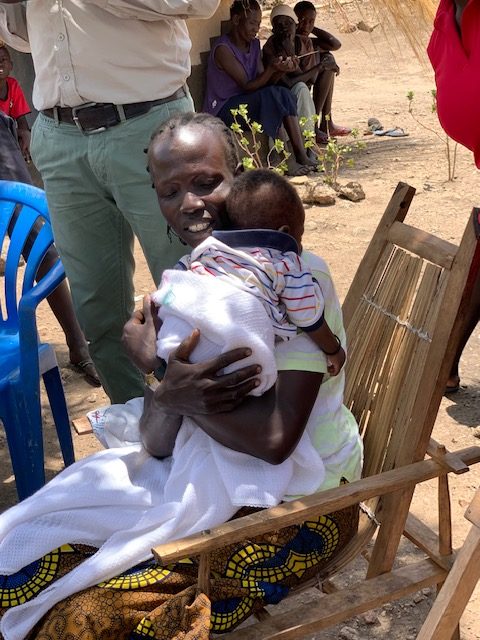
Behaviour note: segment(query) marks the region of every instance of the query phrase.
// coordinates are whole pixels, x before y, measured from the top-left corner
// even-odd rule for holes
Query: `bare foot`
[[[445,392],[443,393],[447,394],[456,393],[460,388],[460,379],[458,375],[452,375],[448,380],[445,388]]]
[[[75,371],[84,375],[86,381],[93,386],[98,387],[102,386],[94,364],[89,354],[87,346],[85,342],[85,346],[77,347],[72,347],[69,351],[70,364]]]
[[[349,135],[352,131],[352,129],[350,128],[332,124],[329,128],[329,131],[330,137],[338,137],[345,136]]]

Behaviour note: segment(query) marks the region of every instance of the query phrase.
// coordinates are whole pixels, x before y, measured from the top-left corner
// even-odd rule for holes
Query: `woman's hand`
[[[136,310],[124,326],[122,337],[122,343],[128,355],[134,364],[144,373],[150,373],[156,369],[161,364],[161,360],[156,356],[156,337],[161,324],[156,308],[149,295],[145,295],[143,299],[143,305],[142,310]]]
[[[146,389],[144,409],[140,422],[140,429],[142,441],[147,451],[152,455],[161,458],[172,454],[176,437],[184,415],[205,415],[221,412],[229,412],[240,404],[247,393],[259,384],[255,377],[261,370],[258,365],[251,365],[230,374],[218,374],[223,368],[250,355],[250,349],[235,349],[203,363],[193,364],[189,362],[189,358],[198,341],[201,333],[195,329],[190,336],[183,341],[170,357],[164,378],[154,391]],[[137,326],[132,317],[131,323],[135,332]]]
[[[297,56],[289,56],[284,58],[280,57],[272,61],[271,66],[276,72],[286,73],[290,73],[299,69],[299,62]]]
[[[259,380],[254,377],[262,371],[258,365],[250,365],[228,374],[220,373],[224,368],[251,355],[251,350],[247,348],[237,348],[205,362],[195,364],[189,363],[189,358],[199,339],[201,333],[195,329],[170,356],[164,378],[155,392],[155,403],[161,406],[163,411],[168,414],[183,415],[209,414],[230,411],[239,405],[247,394],[259,384]]]

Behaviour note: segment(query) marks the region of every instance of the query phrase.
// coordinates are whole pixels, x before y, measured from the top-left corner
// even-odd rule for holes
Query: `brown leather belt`
[[[54,107],[50,109],[43,110],[42,114],[59,122],[75,125],[86,135],[97,133],[101,132],[124,121],[146,113],[152,108],[181,98],[187,95],[184,87],[182,87],[171,95],[157,100],[121,105],[116,105],[112,103],[99,103],[91,102],[73,108],[67,107]]]

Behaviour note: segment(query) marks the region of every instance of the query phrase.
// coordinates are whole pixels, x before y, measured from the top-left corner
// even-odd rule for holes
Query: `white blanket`
[[[109,409],[106,428],[108,444],[128,445],[100,452],[78,462],[65,470],[34,495],[0,516],[0,574],[12,574],[64,543],[82,543],[99,547],[97,552],[30,601],[7,611],[2,620],[0,630],[6,640],[21,640],[53,605],[72,594],[108,579],[151,557],[151,547],[226,522],[243,505],[266,507],[276,505],[287,495],[312,494],[322,483],[326,474],[323,461],[312,444],[307,428],[293,454],[284,463],[274,466],[254,457],[225,448],[205,434],[191,419],[185,418],[177,437],[172,457],[160,461],[148,455],[140,444],[131,444],[139,441],[138,424],[144,401],[137,399],[125,405],[115,405]],[[253,362],[259,362],[255,347],[250,340]],[[246,337],[240,337],[237,346],[244,346]],[[261,306],[254,296],[245,295]],[[233,344],[226,344],[225,349],[232,348]]]
[[[163,323],[157,338],[157,354],[167,362],[170,354],[195,328],[200,329],[200,340],[190,358],[192,362],[203,362],[231,349],[248,346],[252,349],[252,355],[226,368],[226,373],[251,364],[259,364],[262,368],[259,385],[250,394],[260,396],[275,383],[277,373],[274,355],[274,334],[271,322],[261,302],[252,294],[242,290],[226,281],[219,278],[198,275],[189,271],[168,270],[163,273],[160,289],[151,296],[154,302],[160,306],[159,316]]]
[[[177,438],[173,457],[162,460],[151,458],[139,444],[102,451],[78,462],[65,470],[34,495],[4,513],[0,518],[0,574],[14,573],[64,543],[82,543],[100,547],[96,553],[29,602],[9,610],[2,619],[1,631],[6,640],[22,640],[41,617],[56,603],[74,593],[108,579],[150,557],[152,546],[222,523],[231,518],[241,505],[268,506],[278,504],[285,494],[311,494],[320,484],[324,475],[323,465],[305,433],[293,455],[281,465],[273,466],[250,456],[226,449],[208,436],[188,419],[184,420]],[[134,421],[141,411],[141,403],[136,402],[128,406],[126,421],[130,436],[134,436]],[[122,420],[123,405],[113,406],[110,421]]]

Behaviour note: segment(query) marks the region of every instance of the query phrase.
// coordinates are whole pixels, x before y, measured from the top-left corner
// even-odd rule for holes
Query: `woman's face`
[[[251,9],[234,17],[237,19],[232,22],[235,25],[239,35],[247,42],[251,42],[255,39],[260,28],[262,15],[261,10]]]
[[[218,135],[207,128],[197,125],[187,125],[157,139],[151,145],[149,151],[149,166],[161,210],[167,222],[176,234],[191,247],[195,247],[212,234],[212,230],[225,228],[225,202],[234,176],[226,157],[225,147]]]

